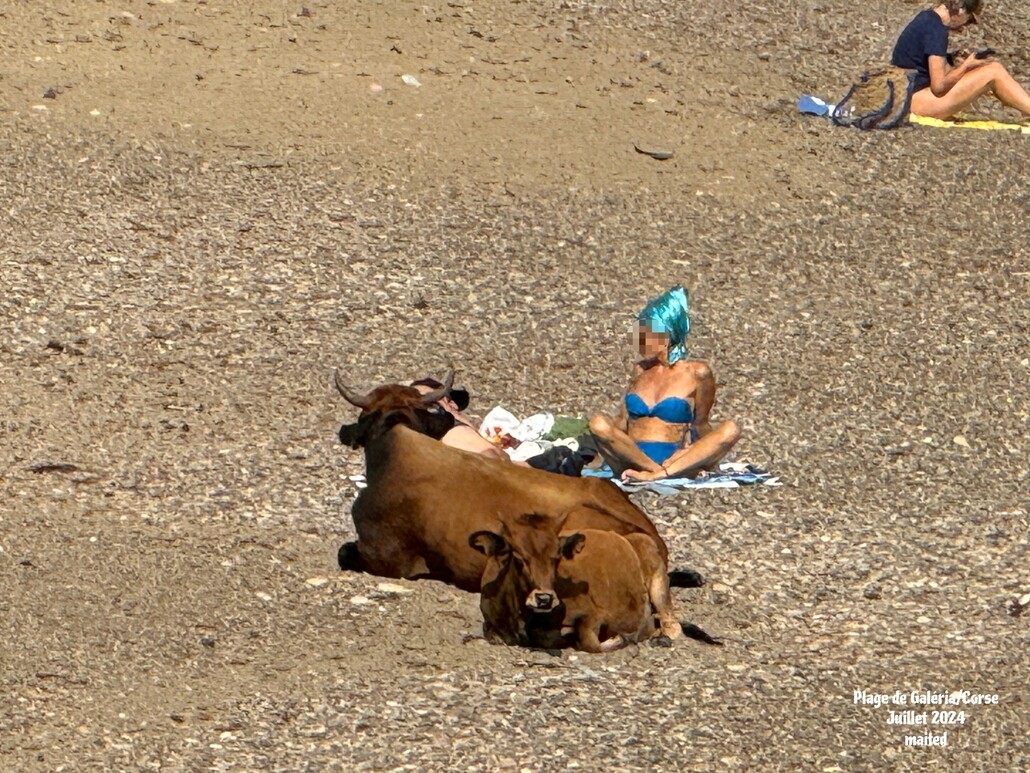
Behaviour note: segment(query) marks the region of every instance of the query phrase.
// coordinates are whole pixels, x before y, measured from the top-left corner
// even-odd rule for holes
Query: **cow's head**
[[[448,394],[453,383],[454,373],[452,368],[448,373],[443,385],[440,389],[423,394],[413,387],[398,385],[387,385],[381,386],[364,395],[352,391],[342,383],[338,371],[334,373],[334,382],[337,389],[348,402],[362,410],[356,423],[340,426],[339,437],[342,444],[355,448],[366,446],[396,425],[403,425],[438,440],[455,426],[454,417],[437,405],[437,401]]]
[[[477,531],[469,536],[469,545],[488,557],[483,576],[482,591],[484,599],[492,597],[510,600],[511,604],[537,614],[553,611],[561,603],[554,589],[558,562],[564,558],[571,558],[582,549],[585,539],[582,534],[560,535],[566,516],[555,517],[533,513],[511,517],[500,515],[501,527],[499,532]],[[513,609],[509,612],[519,613],[521,609]]]

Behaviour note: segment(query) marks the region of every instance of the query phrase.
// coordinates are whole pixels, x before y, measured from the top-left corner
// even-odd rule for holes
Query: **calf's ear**
[[[575,533],[563,536],[560,541],[560,547],[561,555],[567,559],[571,559],[582,550],[585,543],[585,536],[581,533]]]
[[[507,543],[501,536],[495,533],[487,531],[478,531],[473,533],[469,537],[469,545],[473,548],[485,555],[492,557],[497,556],[504,552],[507,548]]]

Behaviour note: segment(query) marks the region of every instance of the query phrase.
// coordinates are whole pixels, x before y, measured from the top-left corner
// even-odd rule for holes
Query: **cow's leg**
[[[378,576],[413,580],[431,576],[430,572],[425,560],[422,556],[406,554],[402,551],[393,556],[367,551],[367,542],[355,541],[342,544],[338,552],[338,563],[341,570],[373,574]]]
[[[638,555],[650,602],[659,619],[661,632],[672,640],[682,636],[682,628],[676,614],[671,594],[669,577],[666,565],[662,559],[653,540],[645,534],[633,534],[625,536]]]
[[[660,570],[651,574],[648,590],[651,603],[659,619],[661,632],[673,640],[682,637],[682,628],[675,611],[667,575],[663,566]]]
[[[607,653],[617,651],[633,643],[633,639],[620,634],[601,641],[595,626],[584,622],[577,630],[577,650],[593,653]]]
[[[423,556],[415,556],[409,558],[405,571],[399,575],[403,578],[412,580],[421,579],[429,579],[434,577],[429,568]]]
[[[599,653],[607,651],[599,638],[598,633],[593,624],[587,618],[582,618],[576,625],[576,649],[591,653]]]
[[[364,565],[357,541],[343,543],[338,552],[338,563],[341,570],[346,571],[365,572]]]
[[[368,572],[381,576],[412,580],[434,578],[423,556],[414,554],[400,553],[396,555],[388,556],[377,555],[365,557]]]
[[[517,641],[511,640],[511,637],[506,636],[504,632],[484,621],[483,631],[484,639],[489,643],[495,645],[517,644]]]
[[[671,587],[692,588],[696,588],[703,587],[705,583],[704,577],[697,571],[690,569],[684,569],[680,570],[669,570],[669,577]]]
[[[600,652],[613,652],[628,646],[632,641],[621,635],[617,635],[600,643]]]
[[[652,647],[669,647],[673,646],[672,640],[666,635],[660,631],[658,631],[651,636],[647,640],[648,645]]]

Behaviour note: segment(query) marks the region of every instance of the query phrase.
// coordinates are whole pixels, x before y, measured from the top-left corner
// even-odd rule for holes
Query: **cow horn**
[[[337,389],[344,398],[351,404],[362,409],[366,409],[370,404],[370,398],[366,395],[361,395],[354,393],[342,383],[337,368],[334,372],[334,383]]]
[[[422,402],[428,405],[436,402],[449,394],[453,384],[454,378],[454,369],[450,368],[441,387],[437,389],[422,395]]]

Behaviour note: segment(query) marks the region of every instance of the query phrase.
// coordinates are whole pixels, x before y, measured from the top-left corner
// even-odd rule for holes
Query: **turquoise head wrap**
[[[689,304],[686,290],[678,284],[662,295],[650,301],[638,316],[638,321],[655,333],[664,333],[669,335],[669,363],[673,364],[687,356],[686,339],[690,329],[689,316]]]

